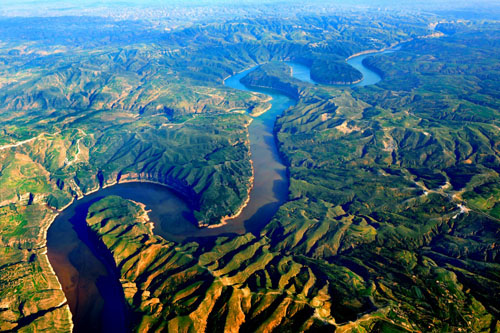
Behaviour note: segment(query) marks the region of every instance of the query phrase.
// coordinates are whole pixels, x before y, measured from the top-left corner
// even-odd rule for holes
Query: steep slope
[[[153,234],[152,223],[148,221],[147,214],[141,206],[112,195],[97,202],[89,208],[87,223],[111,252],[122,277],[121,281],[127,301],[136,314],[135,330],[143,332],[163,330],[196,332],[235,331],[270,331],[277,327],[304,330],[320,325],[324,326],[333,321],[329,310],[331,305],[326,290],[329,284],[323,279],[318,277],[306,266],[294,261],[291,256],[284,256],[269,251],[268,238],[258,239],[249,233],[232,239],[220,238],[203,246],[193,242],[182,245],[167,241]]]

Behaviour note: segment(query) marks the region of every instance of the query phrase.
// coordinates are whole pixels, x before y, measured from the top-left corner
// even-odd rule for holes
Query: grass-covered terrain
[[[470,27],[449,37],[417,40],[405,45],[400,52],[368,59],[368,63],[382,73],[385,79],[378,85],[355,90],[333,91],[325,99],[326,89],[300,101],[277,121],[276,129],[281,151],[290,167],[290,202],[284,205],[262,234],[272,239],[272,250],[304,256],[311,263],[328,270],[329,266],[341,265],[359,276],[363,284],[372,286],[370,294],[350,294],[354,301],[342,295],[333,312],[337,321],[356,320],[371,307],[389,306],[392,310],[386,315],[407,329],[426,331],[450,330],[485,331],[498,329],[497,299],[500,294],[498,251],[500,224],[497,214],[498,190],[497,184],[500,167],[497,95],[499,63],[498,29],[487,25]],[[330,290],[332,294],[342,293],[347,279],[337,277]]]
[[[270,62],[262,65],[242,78],[241,82],[247,86],[257,88],[272,89],[280,92],[294,99],[298,99],[308,92],[312,85],[310,84],[299,80],[291,76],[291,68],[282,62]]]
[[[0,237],[0,331],[43,331],[49,330],[68,331],[72,326],[70,311],[64,294],[46,256],[46,245],[45,233],[53,219],[55,214],[41,204],[33,204],[26,206],[11,204],[0,207],[0,226],[2,231]]]
[[[335,84],[339,85],[346,84],[352,84],[357,83],[361,81],[363,77],[362,73],[346,63],[343,58],[336,61],[332,61],[328,59],[319,59],[311,64],[311,78],[315,81],[319,83],[328,84]]]
[[[239,17],[180,28],[160,29],[155,21],[123,21],[88,17],[79,21],[72,17],[0,19],[0,331],[70,330],[70,318],[64,296],[45,256],[45,231],[57,212],[79,196],[117,182],[136,180],[156,181],[174,188],[189,201],[200,226],[218,224],[222,216],[234,214],[246,200],[252,177],[248,137],[250,117],[240,111],[266,109],[267,96],[225,88],[223,78],[255,65],[269,62],[245,78],[247,85],[274,88],[299,100],[275,124],[276,139],[290,175],[290,199],[260,234],[216,238],[187,243],[171,243],[153,234],[141,207],[113,196],[98,202],[89,211],[88,224],[113,254],[137,330],[155,331],[166,328],[173,330],[312,331],[479,331],[498,330],[500,286],[498,252],[499,226],[499,58],[498,24],[492,21],[434,23],[445,20],[430,14],[360,12],[252,19]],[[307,85],[290,77],[288,67],[273,61],[290,60],[309,65],[318,82],[357,82],[359,75],[343,59],[368,49],[377,49],[439,31],[447,35],[438,39],[415,39],[396,53],[366,59],[365,63],[385,78],[376,86],[354,89]]]
[[[91,208],[88,222],[111,250],[122,273],[131,307],[140,314],[139,330],[173,329],[179,326],[193,330],[219,331],[225,329],[259,331],[272,328],[311,331],[320,329],[346,331],[498,331],[496,302],[500,291],[497,241],[499,236],[500,223],[495,216],[498,140],[490,129],[498,118],[498,110],[478,105],[476,119],[454,130],[454,122],[420,106],[418,97],[406,98],[406,94],[431,94],[419,84],[409,92],[401,88],[397,72],[383,82],[387,96],[403,97],[392,101],[378,97],[382,86],[351,90],[307,86],[289,77],[289,71],[284,65],[270,64],[261,67],[245,78],[244,82],[252,86],[274,88],[299,99],[298,104],[286,111],[275,124],[281,152],[290,169],[290,201],[281,207],[273,221],[257,236],[249,234],[231,239],[223,237],[204,243],[171,244],[176,253],[164,252],[150,233],[144,246],[144,236],[131,232],[140,250],[131,247],[136,254],[131,256],[127,249],[135,241],[121,235],[120,217],[104,227],[94,221],[110,217],[109,208],[115,205],[105,202],[119,199],[108,198]],[[425,52],[432,44],[444,43],[451,49],[456,44],[467,44],[472,53],[484,43],[491,45],[495,40],[484,41],[458,34],[441,40],[421,40],[407,45],[403,51],[386,58],[377,58],[380,68],[390,61],[390,68],[405,68],[408,54],[418,54],[410,66],[418,66],[429,57]],[[442,74],[425,77],[432,88],[442,81],[458,82]],[[496,50],[488,50],[490,59],[491,72],[497,69]],[[448,103],[461,103],[461,96],[447,92]],[[168,272],[173,259],[183,267],[175,266],[176,276]],[[466,82],[474,80],[475,71],[466,71]],[[460,151],[473,143],[475,149],[465,154]],[[474,140],[463,132],[483,134]],[[146,305],[160,302],[155,310]],[[481,119],[489,114],[494,115],[487,122]],[[161,318],[152,318],[152,313],[161,313]],[[172,289],[173,281],[183,286]],[[159,262],[169,269],[158,269]],[[460,56],[450,51],[449,57]],[[415,77],[424,75],[416,70]],[[458,110],[456,117],[464,116]]]
[[[346,293],[370,294],[370,286],[364,285],[361,278],[348,269],[339,266],[327,268],[328,276],[320,268],[310,264],[306,259],[271,251],[270,240],[266,237],[257,237],[247,234],[233,238],[221,237],[202,246],[194,242],[179,245],[154,235],[146,212],[134,203],[115,196],[107,197],[92,205],[89,209],[87,220],[89,227],[110,250],[121,274],[121,281],[127,301],[134,314],[132,325],[137,332],[152,332],[161,330],[198,332],[203,331],[268,331],[274,329],[300,331],[315,331],[319,329],[334,329],[334,319],[332,315],[333,299],[329,292],[329,280],[343,278],[349,279],[344,286]],[[384,308],[375,316],[381,316],[388,312]],[[387,321],[389,327],[394,326]]]
[[[300,330],[311,328],[321,323],[321,319],[329,314],[329,297],[324,290],[324,279],[318,279],[312,271],[288,257],[269,251],[268,240],[248,234],[231,239],[224,237],[202,248],[196,243],[178,244],[166,241],[153,233],[145,211],[138,206],[119,197],[107,197],[89,207],[87,224],[111,251],[121,275],[121,279],[126,299],[135,315],[133,325],[137,331],[148,332],[163,330],[176,331],[180,330],[193,332],[230,330],[257,331],[268,330],[277,326]],[[320,318],[315,318],[315,312]]]

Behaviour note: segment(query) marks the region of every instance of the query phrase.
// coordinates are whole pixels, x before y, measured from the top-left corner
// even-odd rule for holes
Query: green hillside
[[[170,19],[147,12],[144,18],[100,17],[1,17],[0,27],[0,331],[72,331],[72,318],[64,293],[47,257],[47,230],[55,218],[72,202],[104,187],[127,181],[158,182],[171,188],[189,203],[198,227],[216,227],[224,217],[236,214],[247,202],[249,190],[254,185],[249,127],[255,116],[270,107],[266,94],[239,91],[223,85],[224,79],[243,70],[261,65],[242,80],[246,86],[272,89],[297,101],[275,120],[274,138],[289,178],[288,200],[262,229],[240,235],[228,234],[175,242],[157,236],[143,205],[116,196],[101,198],[85,211],[89,234],[98,237],[100,249],[113,257],[130,314],[130,326],[134,331],[355,332],[499,332],[500,259],[500,24],[493,19],[456,19],[453,13],[361,9],[341,11],[298,9],[286,14],[265,6],[257,14],[249,8],[222,8],[222,16],[209,20],[202,11],[188,9],[194,23],[188,24],[173,12]],[[383,80],[375,85],[355,88],[334,85],[358,82],[362,74],[344,61],[348,56],[368,50],[381,49],[403,42],[398,52],[365,58],[364,65],[380,74]],[[316,86],[295,79],[283,61],[293,61],[309,66]]]

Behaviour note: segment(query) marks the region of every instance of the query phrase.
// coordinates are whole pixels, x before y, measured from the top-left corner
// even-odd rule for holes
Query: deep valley
[[[129,12],[118,4],[101,17],[88,8],[85,15],[54,15],[23,16],[13,9],[0,16],[0,332],[20,331],[255,332],[500,332],[500,242],[500,23],[479,9],[453,12],[433,9],[337,7],[317,2],[313,5],[286,4],[177,6],[166,13],[145,5]]]

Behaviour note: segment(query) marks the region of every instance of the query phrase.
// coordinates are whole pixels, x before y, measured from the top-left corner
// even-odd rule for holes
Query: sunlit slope
[[[476,149],[483,152],[472,164],[456,150],[469,143],[452,123],[437,116],[421,120],[418,114],[428,112],[425,108],[412,110],[412,99],[404,99],[406,93],[399,85],[389,86],[390,78],[386,82],[387,96],[401,96],[400,105],[393,101],[390,108],[378,103],[385,99],[373,98],[381,89],[376,87],[353,91],[304,85],[291,79],[286,67],[274,64],[264,66],[244,79],[252,85],[275,88],[290,93],[305,89],[298,104],[285,112],[276,125],[280,149],[290,168],[290,201],[281,207],[275,218],[259,236],[249,234],[231,239],[225,237],[200,244],[193,242],[181,245],[158,240],[137,218],[122,225],[122,217],[130,214],[116,213],[114,201],[118,200],[120,207],[131,205],[116,198],[105,199],[92,208],[88,220],[115,257],[130,304],[142,316],[137,325],[140,330],[161,328],[216,331],[225,330],[245,331],[337,329],[341,331],[433,331],[465,328],[470,331],[489,331],[497,326],[495,304],[499,291],[496,241],[499,236],[499,221],[487,211],[477,210],[464,200],[462,193],[488,193],[487,201],[493,196],[490,183],[498,177],[496,137],[488,129],[496,123],[477,121],[465,124],[481,131],[489,140],[475,140]],[[442,42],[430,40],[411,44],[400,55],[396,54],[387,59],[397,66],[410,53],[418,53],[429,44]],[[456,36],[442,43],[475,43],[465,36]],[[460,96],[448,93],[447,99],[460,101]],[[435,85],[443,80],[443,76],[434,76]],[[103,223],[102,217],[118,216]],[[141,225],[141,233],[136,232],[135,225]],[[426,93],[424,88],[410,92]]]
[[[110,250],[122,275],[122,283],[127,301],[136,313],[135,330],[143,332],[165,329],[195,332],[204,331],[267,331],[275,329],[313,330],[318,327],[332,326],[334,321],[331,315],[331,296],[327,293],[329,283],[326,276],[309,268],[307,262],[301,263],[294,260],[292,256],[270,251],[269,239],[256,237],[248,234],[231,239],[220,238],[203,246],[193,242],[181,246],[155,236],[144,219],[145,212],[130,202],[117,197],[108,197],[96,203],[90,208],[87,223]],[[361,280],[346,268],[330,268],[332,273],[351,275],[353,286],[346,286],[346,292],[355,292],[355,287],[363,287]]]
[[[394,312],[391,317],[412,323],[407,328],[426,330],[441,327],[466,327],[473,331],[486,330],[498,314],[495,304],[500,291],[497,241],[500,234],[500,222],[496,214],[498,172],[500,167],[498,120],[500,116],[491,86],[497,86],[498,58],[498,38],[494,34],[471,32],[449,38],[423,40],[408,44],[402,51],[388,56],[374,58],[368,62],[384,74],[385,79],[379,86],[333,93],[329,99],[310,98],[301,100],[296,107],[289,109],[278,121],[276,127],[281,152],[290,165],[291,201],[283,206],[263,234],[272,240],[272,250],[301,254],[314,260],[349,267],[368,284],[373,283],[373,300],[379,305],[390,305]],[[344,320],[354,320],[364,309],[361,297],[358,303],[337,305],[335,314]],[[414,80],[411,86],[400,84],[408,78]],[[482,75],[488,75],[490,81],[484,82]],[[446,71],[446,67],[462,69]]]
[[[116,257],[131,306],[142,316],[136,323],[154,329],[163,325],[200,330],[199,318],[207,319],[209,332],[231,326],[249,331],[284,328],[292,331],[322,328],[344,330],[449,330],[464,328],[472,332],[498,329],[499,268],[498,263],[498,141],[498,27],[453,24],[429,26],[431,17],[381,14],[322,17],[312,16],[290,21],[245,19],[167,31],[131,24],[119,38],[99,24],[114,26],[110,21],[85,19],[85,31],[74,29],[73,18],[59,18],[55,26],[48,19],[14,20],[1,24],[0,79],[0,330],[70,330],[71,323],[63,295],[45,257],[45,231],[56,212],[79,196],[117,181],[145,180],[162,182],[189,197],[199,223],[217,224],[222,216],[234,213],[245,200],[251,177],[247,126],[251,118],[241,112],[265,109],[266,96],[237,92],[222,85],[223,78],[254,65],[275,60],[292,60],[311,65],[322,59],[336,63],[355,53],[443,30],[450,37],[415,41],[396,53],[367,60],[367,64],[385,77],[379,85],[355,90],[319,86],[314,88],[290,79],[286,68],[274,64],[255,72],[252,84],[272,87],[300,98],[297,106],[285,112],[275,127],[279,146],[290,172],[290,198],[262,234],[212,240],[207,244],[173,244],[152,235],[139,209],[129,202],[103,201],[89,220]],[[101,221],[100,211],[109,212],[109,226]],[[38,28],[30,39],[26,32]],[[60,29],[70,23],[73,29]]]

